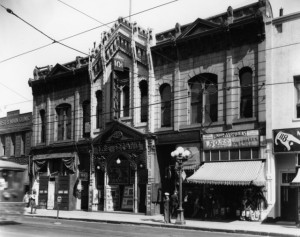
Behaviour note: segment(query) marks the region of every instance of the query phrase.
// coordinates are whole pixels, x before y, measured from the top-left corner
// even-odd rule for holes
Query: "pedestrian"
[[[29,196],[28,192],[26,192],[23,198],[23,202],[24,202],[26,208],[30,207],[29,206]]]
[[[164,201],[163,199],[164,203],[164,223],[171,223],[170,210],[170,202],[169,193],[166,192],[164,196]]]
[[[177,191],[175,190],[173,194],[172,194],[170,199],[171,201],[171,217],[172,217],[176,216],[174,215],[178,208],[179,203]]]
[[[196,217],[200,209],[200,198],[198,194],[194,202],[194,211],[192,215],[192,217]]]
[[[31,214],[36,214],[37,205],[36,204],[36,192],[37,191],[33,190],[30,196],[30,200]],[[34,209],[34,213],[33,211]]]

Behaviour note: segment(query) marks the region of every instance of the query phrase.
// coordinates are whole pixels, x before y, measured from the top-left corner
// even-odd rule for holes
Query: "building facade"
[[[0,118],[0,157],[6,157],[10,161],[23,165],[29,165],[29,156],[31,145],[32,121],[32,113],[26,113],[20,114],[20,110],[13,111],[7,112],[7,116]],[[25,186],[25,191],[29,191],[29,183],[28,172],[24,172]]]
[[[300,49],[299,45],[300,39],[299,27],[300,21],[300,17],[299,13],[283,15],[282,9],[279,17],[268,21],[266,25],[267,43],[266,59],[267,61],[267,69],[266,74],[268,79],[266,88],[267,94],[267,107],[266,111],[267,121],[267,129],[266,133],[267,143],[267,158],[268,162],[267,175],[267,179],[271,181],[268,186],[271,208],[269,216],[275,218],[279,218],[283,220],[299,222],[300,199],[299,188],[298,189],[300,175],[296,172],[300,164],[299,153],[300,149],[299,142],[300,123],[299,102],[299,81],[300,69],[298,63]]]
[[[64,64],[56,64],[54,67],[50,66],[34,69],[34,78],[29,80],[29,85],[32,89],[33,99],[33,118],[31,160],[33,180],[32,187],[38,194],[38,204],[40,208],[55,209],[57,196],[61,196],[62,200],[61,209],[70,210],[79,209],[88,209],[88,196],[91,146],[90,133],[90,81],[88,73],[88,58],[77,57],[74,61]]]

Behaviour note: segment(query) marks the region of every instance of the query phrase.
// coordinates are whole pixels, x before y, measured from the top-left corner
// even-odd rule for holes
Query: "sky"
[[[182,25],[193,22],[198,18],[205,18],[225,12],[229,6],[237,8],[257,1],[255,0],[156,0],[74,0],[0,0],[0,46],[0,117],[5,117],[8,111],[18,110],[22,113],[32,112],[32,91],[28,84],[29,78],[33,78],[33,71],[36,66],[41,67],[49,65],[63,64],[75,60],[76,56],[86,56],[78,52],[57,44],[52,44],[51,40],[35,29],[41,31],[57,41],[82,32],[87,32],[65,40],[63,43],[77,50],[87,54],[92,47],[94,42],[99,43],[101,32],[109,30],[108,26],[103,25],[117,20],[119,16],[126,17],[130,14],[137,14],[131,17],[131,22],[137,22],[143,29],[152,28],[155,34],[173,28],[177,22]],[[270,0],[274,17],[278,17],[281,6],[285,15],[300,11],[300,0]],[[18,17],[7,12],[3,7],[11,9]],[[36,28],[32,28],[21,19],[25,20]]]

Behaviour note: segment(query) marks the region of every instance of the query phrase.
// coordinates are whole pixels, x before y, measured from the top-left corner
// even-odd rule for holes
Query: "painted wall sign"
[[[124,67],[124,60],[120,58],[114,58],[113,61],[113,69],[117,71],[123,71]]]
[[[300,152],[300,128],[293,128],[289,129],[283,129],[273,130],[273,141],[274,153],[287,152]]]
[[[15,117],[8,117],[0,119],[0,129],[3,128],[11,127],[13,126],[26,124],[30,123],[32,119],[31,115],[27,115],[29,114],[25,115],[19,115]]]
[[[259,131],[257,130],[248,130],[250,131],[245,131],[227,132],[223,133],[209,134],[203,135],[203,148],[204,150],[225,149],[237,148],[250,147],[258,147],[259,145]]]

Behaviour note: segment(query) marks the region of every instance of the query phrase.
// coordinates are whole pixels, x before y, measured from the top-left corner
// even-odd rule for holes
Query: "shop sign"
[[[0,119],[0,128],[3,127],[3,128],[12,127],[18,125],[24,125],[24,123],[30,123],[31,121],[31,115],[27,115],[29,114],[25,115],[19,115],[16,117],[9,117]]]
[[[144,149],[144,145],[142,142],[138,141],[134,141],[130,142],[115,142],[117,143],[106,144],[95,147],[95,151],[96,153],[109,152],[128,151],[129,150],[139,150],[143,151]]]
[[[229,132],[210,134],[203,135],[203,148],[204,150],[225,149],[240,148],[247,147],[258,147],[259,145],[259,131],[257,130],[249,130],[247,131],[243,131]]]
[[[79,179],[82,181],[88,181],[88,172],[79,172]]]
[[[117,71],[123,71],[124,67],[124,60],[120,58],[114,58],[113,61],[113,69]]]
[[[300,152],[300,128],[293,128],[289,129],[283,129],[273,130],[273,141],[274,153],[288,152],[292,153],[293,152]]]

